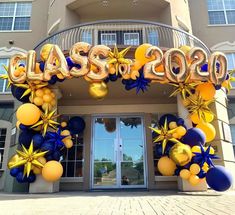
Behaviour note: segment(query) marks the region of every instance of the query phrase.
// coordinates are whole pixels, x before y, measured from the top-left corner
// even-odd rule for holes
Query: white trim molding
[[[52,24],[47,33],[49,35],[50,35],[57,30],[61,21],[61,18],[60,18]]]
[[[219,43],[211,47],[211,50],[214,51],[230,52],[234,52],[235,50],[235,41],[233,42],[226,41]]]
[[[8,58],[15,54],[20,53],[25,53],[26,55],[27,51],[21,48],[17,47],[13,47],[9,48],[5,47],[0,47],[0,58]]]

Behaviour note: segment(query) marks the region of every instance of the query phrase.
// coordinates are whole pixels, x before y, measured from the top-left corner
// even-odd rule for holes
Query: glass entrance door
[[[92,188],[131,188],[146,187],[145,160],[145,146],[143,128],[143,121],[141,117],[128,117],[125,116],[121,117],[95,117],[93,120],[93,143],[92,164]]]

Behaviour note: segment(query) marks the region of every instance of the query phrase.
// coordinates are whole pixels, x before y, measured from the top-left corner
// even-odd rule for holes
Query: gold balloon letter
[[[208,71],[202,72],[201,70],[201,66],[203,66],[207,61],[207,56],[206,52],[203,49],[196,47],[194,48],[193,48],[188,52],[187,57],[188,61],[192,62],[191,63],[189,67],[190,79],[193,81],[207,81],[209,78],[209,73]]]
[[[166,53],[164,55],[165,64],[165,68],[166,76],[170,82],[178,83],[180,82],[184,82],[184,81],[187,77],[188,73],[187,69],[187,65],[186,58],[184,52],[178,49],[174,48],[167,50]],[[173,66],[175,67],[179,66],[179,71],[177,75],[173,70]]]
[[[10,59],[8,73],[9,78],[10,78],[13,83],[23,83],[25,82],[27,77],[25,72],[21,73],[19,76],[15,76],[14,73],[16,68],[20,63],[21,60],[25,61],[27,57],[26,56],[25,54],[17,54],[13,55]]]
[[[75,44],[74,44],[70,51],[70,56],[74,62],[81,65],[81,68],[79,69],[75,67],[74,67],[70,70],[70,74],[75,77],[83,76],[87,74],[89,71],[88,58],[85,56],[81,56],[81,52],[88,53],[91,47],[91,45],[87,43],[83,42],[79,42]]]
[[[26,70],[27,77],[29,80],[38,81],[36,80],[42,81],[43,79],[43,73],[41,72],[42,73],[38,73],[34,72],[36,71],[36,52],[34,50],[30,50],[28,53],[27,57]]]
[[[225,54],[224,54],[220,52],[215,52],[213,53],[212,53],[209,59],[208,64],[208,70],[210,74],[210,81],[215,84],[220,85],[226,79],[227,71],[227,60]],[[219,63],[219,66],[216,64]]]
[[[150,46],[146,51],[146,58],[152,58],[154,55],[155,59],[155,60],[152,61],[145,64],[144,69],[144,77],[149,79],[163,81],[165,80],[165,72],[158,72],[154,69],[157,67],[161,65],[162,63],[163,58],[163,54],[161,50],[158,47],[154,46]]]
[[[57,45],[54,45],[51,49],[48,57],[45,64],[44,75],[44,79],[45,81],[49,81],[51,78],[51,76],[55,75],[59,76],[61,75],[64,77],[68,77],[70,74],[68,69],[67,62],[65,58],[63,53]]]
[[[92,79],[95,80],[101,80],[105,79],[108,75],[108,69],[107,60],[106,60],[108,56],[110,51],[111,51],[109,47],[102,45],[98,45],[94,47],[93,47],[90,52],[89,55],[89,62],[97,67],[99,71],[97,73],[92,70],[87,74],[87,77]],[[102,55],[102,59],[100,58]]]

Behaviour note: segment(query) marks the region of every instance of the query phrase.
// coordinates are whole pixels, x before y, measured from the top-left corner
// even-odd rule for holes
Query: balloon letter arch
[[[85,123],[81,117],[73,117],[67,122],[57,122],[56,103],[57,99],[55,94],[50,86],[67,79],[82,78],[89,83],[89,94],[96,99],[102,99],[108,94],[108,85],[120,78],[126,91],[135,89],[137,93],[146,91],[151,84],[168,84],[173,86],[174,90],[170,96],[182,96],[183,105],[188,111],[188,117],[192,122],[192,128],[187,128],[183,119],[170,114],[163,115],[160,119],[157,127],[150,127],[154,138],[156,153],[159,157],[158,170],[163,176],[170,176],[177,175],[188,181],[194,186],[206,180],[207,184],[216,191],[224,191],[230,188],[232,184],[232,175],[222,166],[213,165],[213,160],[218,158],[210,144],[214,140],[216,131],[211,123],[214,119],[214,114],[209,107],[214,101],[216,91],[222,88],[228,92],[231,87],[232,76],[227,71],[227,61],[224,53],[216,52],[208,56],[202,48],[183,46],[177,49],[173,48],[163,52],[160,48],[149,44],[143,44],[136,48],[134,60],[125,57],[130,47],[120,51],[116,46],[112,51],[109,47],[102,45],[93,46],[84,42],[78,42],[72,46],[68,54],[64,54],[57,45],[49,44],[44,45],[41,49],[39,60],[37,60],[36,52],[32,49],[26,54],[17,54],[11,57],[9,65],[5,67],[8,75],[2,75],[1,79],[7,79],[14,97],[23,103],[16,112],[17,126],[21,131],[18,141],[21,147],[9,160],[8,165],[11,174],[20,183],[34,183],[37,174],[41,174],[44,179],[51,182],[59,180],[63,173],[63,168],[60,162],[61,150],[73,147],[72,135],[81,133],[85,128]]]

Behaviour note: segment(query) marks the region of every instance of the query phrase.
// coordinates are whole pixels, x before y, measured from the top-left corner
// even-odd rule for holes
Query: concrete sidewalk
[[[49,215],[60,215],[64,214],[69,215],[121,215],[140,215],[150,215],[155,214],[166,215],[181,214],[194,215],[198,214],[215,215],[235,215],[235,192],[216,193],[212,191],[201,193],[196,192],[192,193],[184,193],[168,191],[152,191],[150,192],[62,192],[55,194],[14,194],[0,193],[0,215]]]

